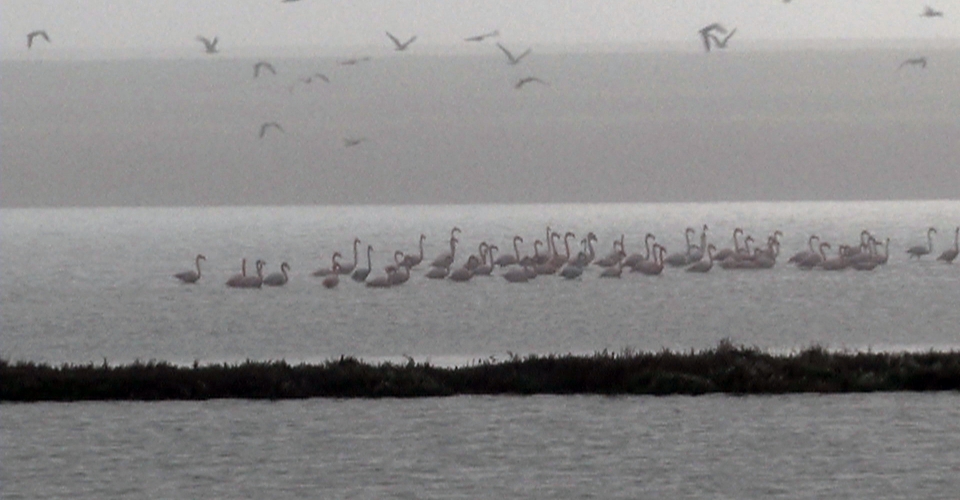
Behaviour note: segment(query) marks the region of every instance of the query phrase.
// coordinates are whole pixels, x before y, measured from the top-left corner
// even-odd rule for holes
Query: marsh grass
[[[423,397],[462,395],[547,394],[658,395],[832,393],[888,391],[940,391],[960,389],[960,352],[885,353],[863,352],[831,352],[817,345],[792,354],[775,355],[723,341],[716,347],[705,351],[644,353],[626,350],[619,353],[599,352],[589,356],[557,355],[521,357],[513,354],[505,361],[488,360],[464,367],[442,368],[408,358],[406,363],[368,364],[348,356],[318,364],[291,365],[282,361],[180,366],[154,361],[115,366],[90,364],[51,366],[37,363],[0,361],[0,401],[161,400],[200,400],[218,398],[253,399]]]

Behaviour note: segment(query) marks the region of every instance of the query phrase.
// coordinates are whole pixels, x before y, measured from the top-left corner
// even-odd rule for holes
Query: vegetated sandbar
[[[152,361],[119,366],[89,364],[53,366],[33,363],[0,361],[0,401],[163,400],[201,400],[219,398],[254,399],[424,397],[467,395],[597,394],[606,395],[658,395],[836,393],[887,391],[933,391],[960,390],[960,352],[831,352],[821,347],[811,347],[797,353],[777,355],[725,342],[706,351],[642,353],[627,350],[620,353],[602,352],[587,356],[563,355],[513,357],[503,361],[487,361],[464,367],[442,368],[409,359],[407,363],[368,364],[348,356],[318,364],[291,365],[283,361],[184,366]]]

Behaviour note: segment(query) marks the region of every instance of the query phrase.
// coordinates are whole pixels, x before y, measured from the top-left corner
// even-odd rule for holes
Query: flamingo
[[[838,253],[837,257],[823,260],[819,265],[820,268],[827,271],[837,271],[845,269],[849,264],[846,256],[846,252],[850,247],[847,245],[838,245]],[[829,243],[825,247],[830,248]]]
[[[196,271],[191,270],[178,273],[173,276],[178,279],[183,283],[190,284],[194,284],[198,282],[201,276],[201,270],[199,264],[200,260],[206,260],[205,256],[199,253],[195,258]]]
[[[632,270],[646,275],[657,275],[661,274],[664,268],[664,255],[667,249],[656,242],[653,246],[653,259],[644,260],[638,263]]]
[[[227,280],[226,285],[231,287],[235,287],[239,286],[240,282],[246,277],[246,260],[244,257],[241,262],[241,272],[232,276]]]
[[[665,261],[666,264],[674,267],[678,267],[686,265],[692,261],[690,260],[691,250],[690,235],[697,232],[691,227],[687,227],[684,234],[686,243],[686,253],[675,253],[668,256]]]
[[[457,233],[462,232],[458,226],[451,229],[450,238],[450,252],[439,255],[431,264],[431,266],[449,268],[455,260],[455,251],[456,243],[459,241],[456,237]]]
[[[365,281],[372,269],[372,257],[371,257],[373,249],[372,245],[367,245],[367,255],[368,265],[366,269],[355,269],[351,276],[352,279],[356,282],[361,282]]]
[[[394,259],[397,264],[392,272],[387,272],[392,285],[399,285],[408,281],[410,277],[409,268],[405,265],[403,252],[399,250],[395,252]]]
[[[27,46],[29,50],[31,48],[35,38],[39,36],[49,43],[50,39],[46,31],[44,30],[36,30],[27,34]]]
[[[612,267],[618,265],[624,257],[625,255],[624,247],[625,235],[621,235],[621,238],[613,241],[613,250],[605,256],[593,262],[595,265],[606,268]],[[591,233],[587,236],[589,242],[589,236],[593,235],[596,240],[596,236]]]
[[[334,262],[332,269],[333,272],[327,276],[322,280],[322,284],[325,288],[330,289],[337,287],[339,283],[340,279],[340,263]],[[334,254],[335,256],[339,256],[339,254]]]
[[[808,244],[809,250],[805,250],[798,252],[791,257],[788,261],[788,263],[798,263],[804,260],[817,253],[814,249],[813,241],[815,240],[819,241],[819,236],[813,233],[808,239]]]
[[[257,276],[246,276],[233,286],[228,282],[229,286],[237,288],[261,288],[263,279],[263,269],[265,262],[257,259],[256,264]]]
[[[310,275],[316,277],[324,277],[334,272],[333,265],[328,268],[322,268],[315,271]],[[335,259],[340,256],[339,252],[335,252],[332,260],[332,264],[336,263]]]
[[[926,17],[930,18],[937,17],[943,17],[943,12],[935,9],[927,5],[924,10],[920,15],[920,17]]]
[[[713,23],[698,30],[701,37],[706,52],[710,52],[711,48],[711,36],[715,39],[717,38],[711,34],[715,31],[723,34],[727,34],[727,30],[719,23]]]
[[[442,279],[446,278],[449,273],[449,267],[438,267],[434,266],[429,269],[425,275],[426,278],[431,279]]]
[[[528,271],[531,270],[530,265],[523,265],[522,267],[512,268],[503,274],[504,279],[510,283],[525,283],[529,281],[529,276]]]
[[[392,286],[392,276],[393,272],[389,272],[385,275],[381,275],[374,278],[370,280],[366,281],[365,286],[372,288],[388,288]]]
[[[575,263],[569,264],[560,271],[561,276],[568,280],[577,278],[582,276],[586,262],[586,254],[583,252],[579,252]]]
[[[889,237],[885,239],[884,249],[884,253],[881,257],[878,252],[875,256],[875,258],[880,265],[884,265],[888,262],[889,256],[889,247],[890,239]]]
[[[505,267],[519,263],[520,259],[520,254],[518,244],[524,241],[522,237],[516,234],[513,238],[513,246],[515,251],[513,255],[509,254],[505,254],[498,257],[494,263],[497,267]]]
[[[419,241],[419,255],[406,255],[404,258],[404,265],[409,269],[415,267],[421,263],[424,257],[424,249],[423,244],[426,237],[423,233],[422,235],[421,233]]]
[[[826,248],[830,248],[830,244],[826,242],[821,242],[818,246],[818,253],[809,256],[805,259],[796,263],[797,267],[804,269],[810,269],[817,266],[827,259],[824,250]]]
[[[493,254],[495,250],[499,252],[499,248],[495,245],[486,245],[486,251],[487,253],[484,257],[483,263],[471,270],[475,276],[490,276],[494,267],[494,259]]]
[[[708,259],[706,262],[702,260],[698,261],[685,269],[689,272],[705,273],[710,271],[713,265],[713,253],[716,249],[715,245],[711,244],[707,248],[707,252],[706,252]]]
[[[644,240],[645,251],[645,255],[641,255],[638,253],[632,254],[626,257],[623,262],[625,267],[635,268],[640,262],[651,260],[651,247],[650,245],[651,241],[655,241],[655,236],[651,233],[646,233]]]
[[[917,66],[921,68],[921,69],[925,69],[927,65],[927,61],[926,57],[919,57],[915,58],[910,58],[905,60],[898,66],[898,70],[903,68],[906,66]]]
[[[284,286],[288,281],[288,276],[287,272],[291,268],[287,262],[283,262],[280,267],[280,272],[271,273],[263,279],[263,284],[269,286]]]
[[[932,234],[934,234],[938,231],[933,227],[929,227],[927,231],[928,245],[926,246],[919,245],[909,248],[907,252],[911,258],[915,257],[919,260],[923,256],[931,253],[933,249]]]
[[[474,276],[473,272],[469,269],[465,267],[461,267],[449,272],[448,279],[455,282],[465,282],[470,280]]]
[[[352,264],[348,263],[340,265],[340,269],[339,274],[343,275],[347,275],[352,273],[356,268],[358,264],[358,246],[361,242],[360,239],[355,237],[353,244],[353,252],[354,258]]]
[[[957,257],[960,252],[960,227],[955,228],[955,237],[954,248],[945,250],[937,259],[939,261],[943,261],[947,263],[952,263]],[[199,266],[198,269],[199,272]]]
[[[718,261],[722,261],[741,252],[738,238],[738,234],[743,234],[744,230],[740,227],[736,227],[733,231],[733,236],[734,248],[724,248],[720,250],[715,254],[714,258]]]

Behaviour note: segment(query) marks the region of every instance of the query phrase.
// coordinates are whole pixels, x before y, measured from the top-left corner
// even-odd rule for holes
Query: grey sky
[[[194,37],[199,34],[220,36],[223,53],[248,54],[250,49],[277,48],[310,48],[321,51],[333,51],[352,46],[388,46],[383,33],[387,29],[402,37],[418,34],[418,48],[452,46],[466,47],[461,38],[493,29],[501,29],[503,40],[518,44],[563,45],[681,42],[696,50],[699,46],[693,30],[715,20],[739,28],[738,40],[937,39],[945,41],[960,37],[960,0],[936,0],[929,3],[946,14],[941,18],[922,18],[923,1],[885,0],[794,0],[788,3],[777,0],[606,0],[599,2],[572,0],[527,0],[522,2],[498,0],[306,0],[290,3],[273,0],[99,0],[3,0],[0,16],[0,49],[4,57],[28,57],[24,34],[35,29],[47,29],[54,42],[41,50],[63,54],[90,51],[194,53],[199,47]]]

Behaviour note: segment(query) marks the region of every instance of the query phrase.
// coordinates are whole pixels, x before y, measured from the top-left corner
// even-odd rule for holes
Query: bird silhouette
[[[49,43],[50,39],[48,35],[45,30],[36,30],[27,34],[27,45],[28,49],[32,48],[33,40],[38,36],[42,38]]]
[[[206,53],[210,54],[214,54],[218,52],[217,46],[218,40],[216,36],[211,40],[208,39],[202,36],[198,35],[195,40],[202,42],[204,44]]]
[[[391,40],[395,45],[395,51],[402,51],[406,50],[409,46],[411,44],[417,39],[416,35],[413,36],[405,42],[402,42],[396,37],[387,31],[386,34]]]
[[[464,40],[468,42],[480,42],[488,38],[495,37],[499,36],[499,30],[495,30],[490,32],[478,35],[465,38]]]
[[[266,132],[270,127],[275,128],[281,132],[285,132],[283,128],[276,122],[266,122],[261,125],[259,133],[259,138],[263,138],[265,136]]]
[[[367,140],[364,136],[359,138],[343,138],[344,146],[348,148],[358,145],[363,142]]]
[[[710,52],[711,48],[711,38],[710,38],[714,31],[724,35],[727,34],[727,30],[719,23],[713,23],[702,28],[698,31],[701,37],[706,52]]]
[[[274,67],[269,62],[263,61],[258,61],[254,66],[254,78],[259,77],[261,70],[265,69],[270,71],[274,75],[276,75],[276,71]]]
[[[341,65],[350,66],[359,64],[359,63],[368,61],[372,58],[366,56],[358,58],[352,58],[341,60],[338,63]]]
[[[539,83],[549,87],[549,83],[546,82],[536,77],[529,77],[521,78],[515,85],[515,89],[521,89],[525,85],[529,83]]]
[[[929,6],[925,6],[924,11],[919,15],[922,17],[926,17],[930,18],[935,17],[943,17],[944,15],[942,11],[936,10]]]
[[[731,37],[736,33],[737,29],[733,28],[724,38],[720,38],[715,35],[711,33],[708,33],[708,37],[718,49],[725,49]]]
[[[921,68],[926,68],[927,64],[926,57],[918,57],[916,58],[911,58],[904,61],[899,65],[898,70],[906,66],[918,66]]]
[[[514,56],[508,49],[501,44],[497,42],[497,47],[507,56],[508,60],[508,64],[515,65],[519,63],[523,58],[530,54],[532,49],[529,48],[518,56]]]

